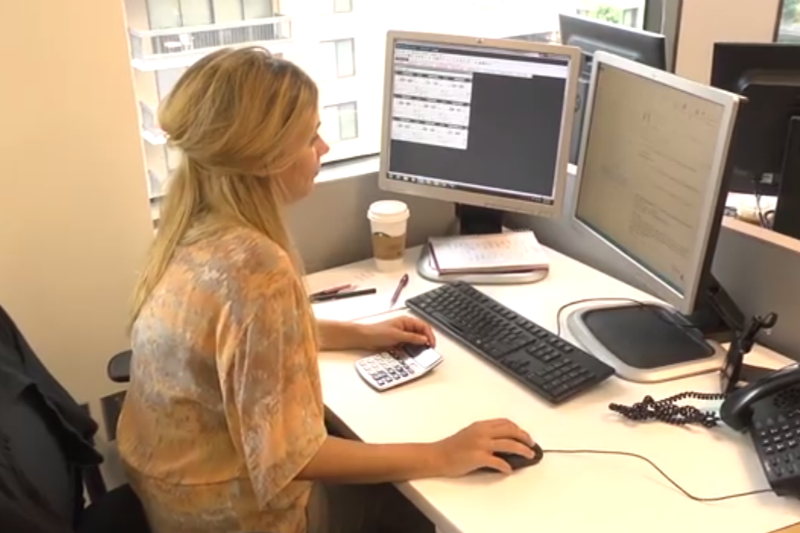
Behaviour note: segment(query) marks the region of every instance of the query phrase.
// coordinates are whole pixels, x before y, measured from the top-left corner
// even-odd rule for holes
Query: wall
[[[781,0],[683,0],[679,36],[677,45],[676,74],[707,84],[710,80],[713,49],[713,43],[722,41],[735,42],[769,42],[773,41]]]
[[[35,2],[0,2],[0,20],[9,21],[0,33],[3,75],[0,85],[0,163],[4,171],[0,177],[0,303],[12,314],[48,367],[81,400],[93,400],[116,389],[104,377],[107,357],[126,346],[125,321],[132,285],[144,252],[152,236],[136,110],[121,1],[100,0],[43,0]]]

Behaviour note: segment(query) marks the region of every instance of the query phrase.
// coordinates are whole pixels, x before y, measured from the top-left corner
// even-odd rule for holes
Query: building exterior
[[[177,154],[168,148],[156,120],[158,105],[189,65],[211,51],[227,46],[262,45],[273,53],[296,62],[308,71],[319,82],[322,98],[321,105],[326,137],[332,144],[330,160],[350,157],[360,150],[352,145],[359,139],[358,100],[359,87],[356,78],[357,50],[355,42],[353,0],[299,0],[296,5],[302,4],[301,17],[294,17],[274,0],[126,0],[132,65],[148,179],[150,198],[155,199],[162,195],[168,174],[178,163]],[[292,8],[292,1],[286,1],[286,10]]]

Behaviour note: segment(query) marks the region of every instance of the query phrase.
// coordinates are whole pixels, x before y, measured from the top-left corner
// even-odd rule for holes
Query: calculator
[[[373,388],[379,391],[384,391],[401,385],[423,376],[437,366],[443,361],[443,357],[429,346],[423,345],[404,344],[396,349],[364,357],[356,362],[355,367],[358,374]]]

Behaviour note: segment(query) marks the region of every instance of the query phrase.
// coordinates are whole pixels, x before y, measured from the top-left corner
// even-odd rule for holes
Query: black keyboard
[[[597,385],[614,374],[614,369],[593,356],[516,313],[464,282],[456,282],[442,286],[407,300],[407,307],[430,322],[443,328],[453,335],[463,344],[549,402],[559,404]]]

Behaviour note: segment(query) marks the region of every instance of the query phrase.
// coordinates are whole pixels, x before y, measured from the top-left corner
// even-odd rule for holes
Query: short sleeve
[[[228,317],[221,317],[217,336],[220,343],[218,366],[225,411],[234,444],[243,457],[259,506],[263,508],[298,475],[316,453],[326,437],[313,319],[298,279],[287,257],[277,261],[272,260],[258,269],[243,269],[245,278],[236,292],[238,301],[226,306]]]

